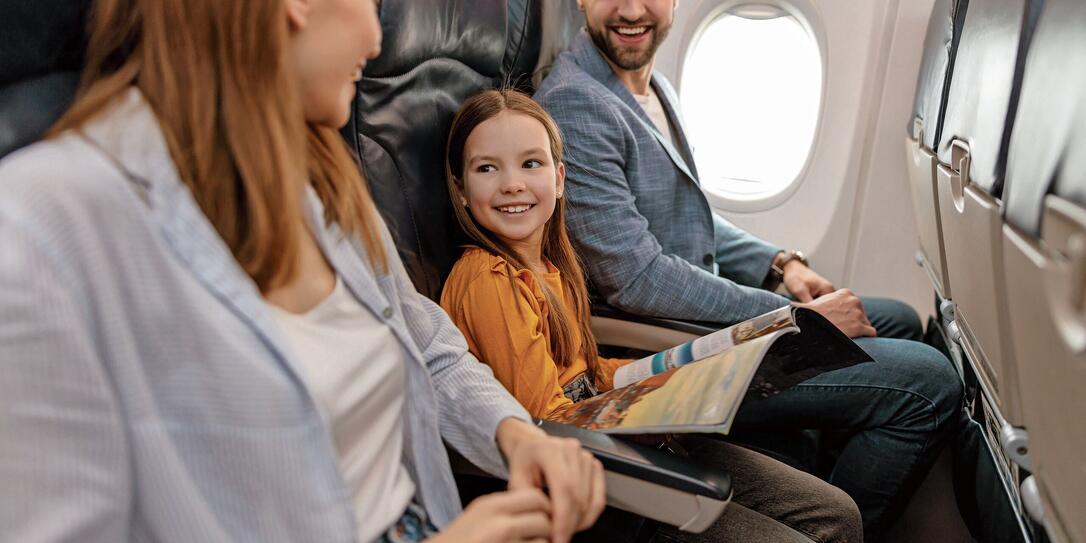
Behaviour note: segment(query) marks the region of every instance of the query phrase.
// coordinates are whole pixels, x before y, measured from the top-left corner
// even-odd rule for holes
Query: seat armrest
[[[542,420],[539,426],[551,436],[577,439],[585,449],[599,459],[607,471],[625,475],[684,492],[719,500],[727,500],[731,493],[730,476],[719,468],[713,469],[696,464],[693,460],[669,454],[652,447],[619,440],[609,435],[569,425]]]
[[[705,467],[690,459],[673,456],[651,447],[618,440],[605,434],[563,424],[544,421],[538,425],[551,436],[577,439],[583,447],[603,464],[607,486],[607,504],[613,507],[678,527],[682,530],[697,533],[705,530],[719,517],[730,500],[732,492],[730,475],[721,466]],[[486,475],[450,448],[454,472],[465,475]]]
[[[660,351],[684,343],[713,332],[723,327],[720,323],[697,322],[629,314],[606,305],[593,304],[591,309],[592,315],[592,326],[597,342],[601,345],[630,348],[646,351]]]

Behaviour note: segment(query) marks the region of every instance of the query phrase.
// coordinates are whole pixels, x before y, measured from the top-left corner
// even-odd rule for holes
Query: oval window
[[[817,41],[794,16],[779,10],[746,10],[739,8],[717,15],[692,41],[681,76],[680,100],[703,187],[724,197],[745,200],[761,199],[779,193],[795,181],[804,167],[813,142],[821,104],[822,62]]]

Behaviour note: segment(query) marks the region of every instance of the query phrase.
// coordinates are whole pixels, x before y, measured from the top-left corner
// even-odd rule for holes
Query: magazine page
[[[571,405],[552,420],[606,433],[727,432],[744,397],[761,360],[775,340],[788,331],[779,330],[767,335],[746,337],[732,348],[700,360],[695,364],[683,365],[645,379],[633,385],[617,389]]]
[[[779,338],[769,349],[756,372],[745,401],[752,401],[769,397],[798,383],[825,372],[872,360],[871,356],[823,316],[812,310],[804,308],[795,308],[794,319],[800,330],[800,334],[789,334]]]
[[[627,386],[647,378],[721,352],[753,339],[771,334],[779,330],[789,329],[794,326],[791,306],[786,306],[647,357],[643,358],[619,368],[614,375],[614,388]]]

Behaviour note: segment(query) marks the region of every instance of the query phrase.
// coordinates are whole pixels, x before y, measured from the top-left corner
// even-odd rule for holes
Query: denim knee
[[[961,406],[963,389],[960,378],[949,360],[939,351],[928,345],[908,340],[908,347],[903,347],[906,355],[899,363],[907,378],[912,383],[911,390],[930,401],[937,417],[939,427],[944,427],[955,418]]]
[[[922,322],[916,311],[909,305],[899,300],[887,298],[870,298],[866,297],[862,299],[864,306],[873,325],[878,330],[879,336],[883,337],[919,341],[923,339],[924,331]]]
[[[960,378],[950,362],[942,353],[928,345],[919,342],[899,339],[871,338],[856,341],[880,363],[880,380],[886,385],[912,394],[916,399],[912,404],[925,410],[930,407],[937,419],[937,426],[944,427],[949,420],[954,420],[961,405],[963,390]]]

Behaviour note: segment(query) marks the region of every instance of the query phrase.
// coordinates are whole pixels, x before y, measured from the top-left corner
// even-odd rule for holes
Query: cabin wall
[[[806,250],[818,270],[837,285],[849,287],[865,295],[890,296],[909,302],[924,316],[933,312],[933,292],[924,273],[913,260],[917,244],[902,141],[905,137],[926,26],[933,0],[774,0],[804,14],[823,50],[823,107],[808,165],[790,195],[764,210],[743,203],[716,205],[717,211],[740,226],[783,247]],[[679,87],[683,57],[706,13],[724,0],[685,0],[679,4],[673,31],[658,54],[657,68]]]

